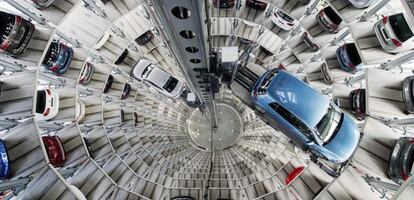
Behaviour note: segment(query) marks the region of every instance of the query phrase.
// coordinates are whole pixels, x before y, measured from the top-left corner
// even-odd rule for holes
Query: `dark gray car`
[[[400,137],[395,143],[392,153],[391,153],[389,161],[388,174],[391,179],[397,183],[401,183],[409,178],[411,169],[413,165],[414,157],[414,138],[408,137]]]
[[[413,102],[414,95],[413,86],[414,76],[409,76],[404,79],[402,85],[402,96],[404,109],[406,113],[414,113],[414,109]]]

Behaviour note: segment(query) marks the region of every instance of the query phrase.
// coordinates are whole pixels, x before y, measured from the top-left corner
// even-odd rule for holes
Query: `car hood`
[[[329,105],[329,100],[326,96],[321,94],[317,91],[312,88],[304,82],[284,71],[280,71],[272,81],[268,89],[270,96],[279,102],[287,109],[300,119],[310,127],[315,127],[322,118],[326,111]]]
[[[348,160],[354,152],[358,146],[359,141],[360,137],[360,132],[357,126],[347,114],[344,114],[344,118],[340,128],[337,133],[337,134],[333,136],[332,140],[327,144],[324,147],[330,151],[338,157],[336,159],[335,157],[335,162],[339,163]]]

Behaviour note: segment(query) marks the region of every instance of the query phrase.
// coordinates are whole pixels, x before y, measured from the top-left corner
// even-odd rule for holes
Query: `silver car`
[[[352,5],[353,7],[361,9],[364,8],[369,7],[374,0],[348,0]]]
[[[384,50],[390,53],[397,53],[409,50],[414,48],[413,42],[414,40],[413,33],[411,29],[407,23],[403,14],[401,13],[383,17],[382,19],[375,23],[374,27],[374,31],[381,45]]]
[[[139,80],[145,81],[167,96],[173,98],[178,98],[182,92],[184,87],[184,83],[163,70],[159,67],[150,61],[146,59],[140,59],[131,72],[131,76]]]

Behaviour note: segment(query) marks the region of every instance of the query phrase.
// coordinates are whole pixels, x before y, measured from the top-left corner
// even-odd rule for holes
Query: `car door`
[[[284,133],[297,145],[303,149],[307,149],[307,144],[310,140],[309,137],[311,130],[293,114],[277,102],[273,102],[268,105],[272,108],[273,116],[275,118],[269,120],[270,126],[275,127]]]

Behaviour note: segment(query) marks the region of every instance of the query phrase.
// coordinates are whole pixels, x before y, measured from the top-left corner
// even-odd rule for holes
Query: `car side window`
[[[279,104],[275,102],[271,103],[268,105],[281,116],[296,128],[304,134],[308,136],[311,135],[311,131],[308,127],[289,111]]]

